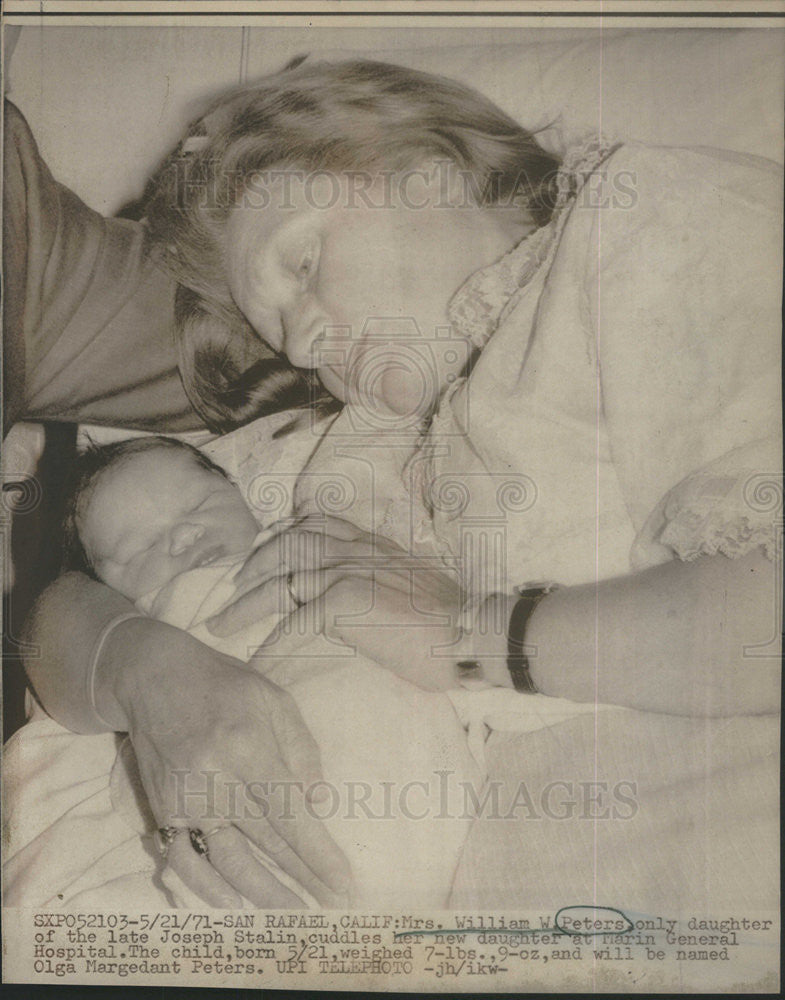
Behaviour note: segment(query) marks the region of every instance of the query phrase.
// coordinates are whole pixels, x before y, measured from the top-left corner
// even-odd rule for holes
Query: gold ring
[[[184,827],[166,826],[157,829],[154,835],[154,843],[161,857],[165,859],[168,855],[169,849],[175,838],[178,834],[183,832],[188,828]]]

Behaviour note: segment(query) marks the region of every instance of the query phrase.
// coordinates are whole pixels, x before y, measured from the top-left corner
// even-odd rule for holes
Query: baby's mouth
[[[209,565],[217,561],[225,555],[225,546],[218,544],[209,547],[201,552],[195,553],[193,560],[190,562],[189,569],[197,568]]]

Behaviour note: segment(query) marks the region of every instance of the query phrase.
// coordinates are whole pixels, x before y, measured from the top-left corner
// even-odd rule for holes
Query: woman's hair
[[[540,225],[548,221],[556,201],[558,160],[539,146],[533,136],[481,94],[453,80],[397,66],[367,61],[299,63],[254,85],[224,94],[191,126],[185,140],[163,165],[147,190],[148,237],[161,263],[178,281],[175,322],[181,375],[189,398],[208,426],[220,432],[256,416],[295,406],[339,406],[323,389],[314,372],[297,369],[262,343],[234,302],[225,271],[223,236],[229,214],[251,176],[266,170],[399,172],[421,166],[429,158],[452,163],[470,179],[477,205],[491,205],[514,200]]]
[[[159,448],[184,451],[192,455],[196,463],[207,471],[217,473],[228,479],[228,474],[205,454],[184,441],[163,436],[149,435],[127,439],[103,445],[89,444],[85,450],[78,454],[68,476],[63,518],[63,557],[60,572],[75,571],[82,572],[94,579],[98,579],[94,567],[81,539],[80,524],[100,478],[108,469],[115,468],[134,456]]]

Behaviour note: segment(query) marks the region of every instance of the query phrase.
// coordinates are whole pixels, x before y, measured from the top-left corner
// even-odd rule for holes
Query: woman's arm
[[[541,693],[577,701],[609,703],[649,711],[681,715],[712,716],[771,713],[779,711],[779,655],[756,656],[744,651],[768,642],[781,628],[776,605],[776,567],[759,551],[735,560],[719,555],[702,557],[688,564],[677,560],[625,577],[553,591],[539,602],[529,618],[525,636],[532,678]],[[499,670],[504,656],[503,642],[497,635],[488,661],[498,680],[509,683]],[[497,600],[507,605],[509,598],[499,596]]]
[[[525,636],[534,683],[542,693],[577,701],[602,702],[669,714],[725,716],[779,711],[779,657],[748,655],[745,649],[767,643],[780,627],[776,598],[777,568],[759,551],[735,560],[719,555],[702,557],[693,562],[672,561],[629,576],[557,590],[542,599],[529,618]],[[327,525],[306,519],[296,531],[321,530],[328,533],[331,558],[321,567],[299,566],[292,579],[302,600],[321,600],[321,628],[422,687],[445,688],[457,685],[456,660],[481,660],[485,677],[498,685],[513,686],[506,666],[507,640],[505,629],[516,598],[495,594],[484,603],[472,635],[458,640],[459,603],[454,583],[426,564],[412,569],[416,562],[390,544],[332,518]],[[218,635],[232,634],[256,618],[270,613],[283,590],[276,551],[268,545],[254,552],[239,576],[244,585],[257,584],[214,619],[211,628]],[[367,569],[369,558],[376,558],[385,566],[382,572]],[[307,607],[292,612],[306,621]],[[439,616],[423,621],[422,611]]]
[[[259,906],[280,905],[281,886],[271,890],[269,873],[249,853],[246,837],[276,858],[277,864],[327,906],[342,905],[350,878],[347,862],[307,803],[320,777],[319,752],[290,695],[240,662],[219,654],[180,630],[143,616],[125,621],[110,632],[96,664],[96,715],[87,703],[85,678],[96,641],[113,618],[133,608],[127,601],[103,585],[73,573],[59,578],[38,600],[25,637],[36,646],[36,655],[29,655],[25,664],[43,706],[60,722],[79,732],[101,732],[101,717],[116,730],[129,732],[150,806],[160,826],[222,826],[221,851],[211,852],[209,861],[174,852],[169,861],[191,888],[213,905],[236,906],[241,902],[234,889]]]
[[[42,594],[34,606],[25,626],[26,640],[33,649],[25,657],[25,669],[38,697],[50,715],[71,731],[81,733],[95,733],[107,729],[85,698],[86,677],[91,661],[92,653],[103,630],[117,615],[134,611],[133,605],[116,591],[81,574],[67,573],[51,584]],[[101,685],[97,692],[101,697],[101,714],[115,725],[116,731],[128,731],[127,721],[121,709]],[[125,631],[137,623],[118,626],[106,645],[115,647]],[[105,648],[103,659],[108,659],[109,650]]]

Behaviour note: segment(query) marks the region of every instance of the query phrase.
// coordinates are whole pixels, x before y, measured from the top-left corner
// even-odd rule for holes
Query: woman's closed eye
[[[282,255],[282,262],[289,274],[293,276],[299,288],[303,290],[310,286],[318,270],[320,254],[320,241],[314,237],[310,237],[304,242],[300,240],[295,241],[285,249]]]

